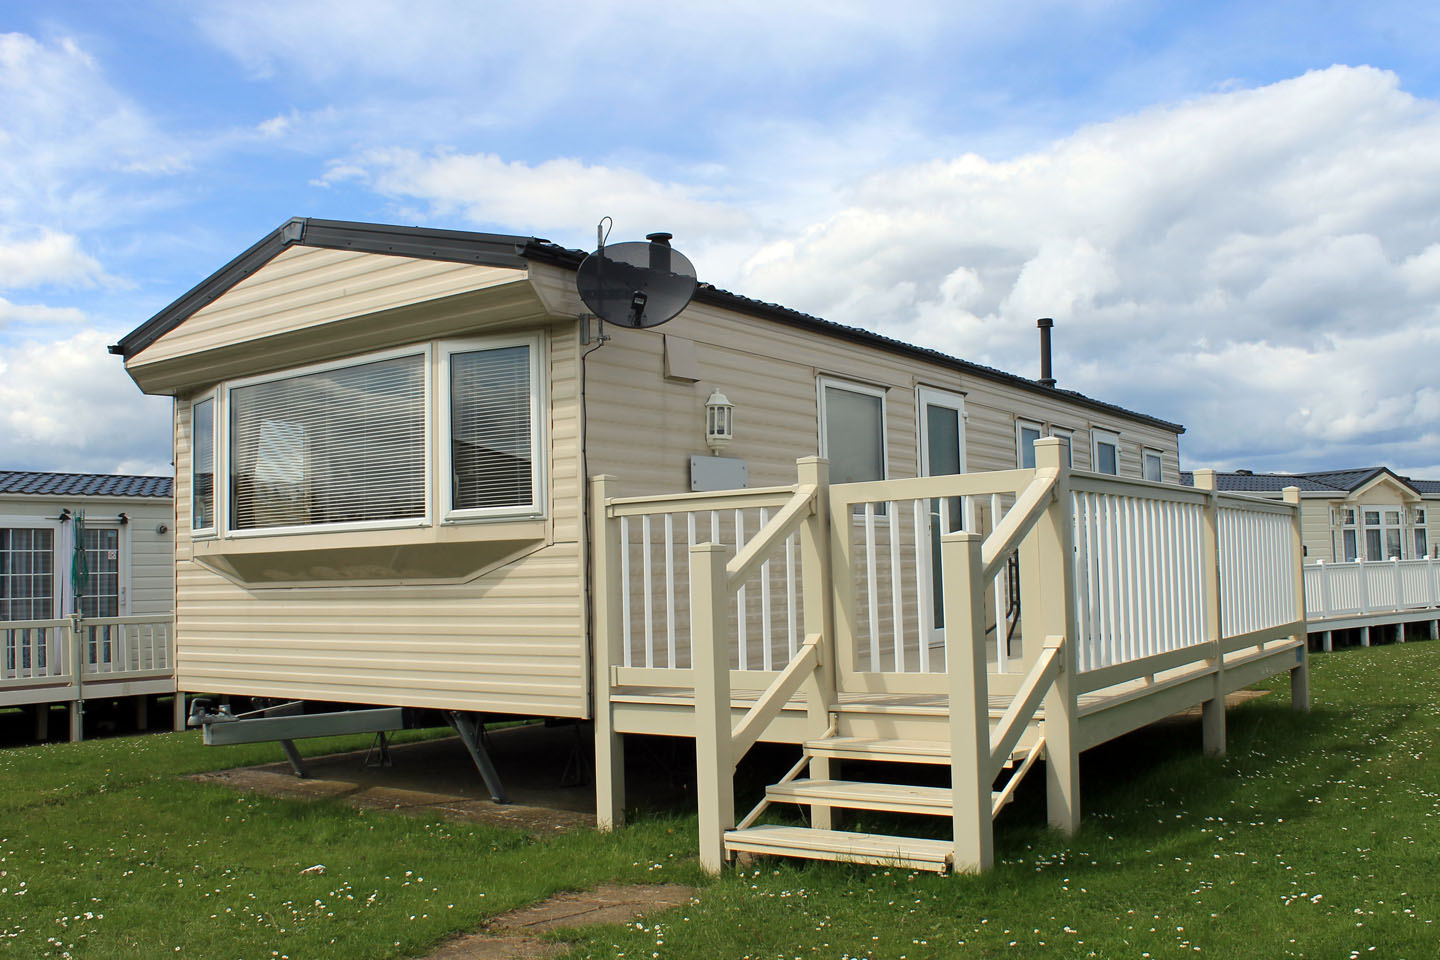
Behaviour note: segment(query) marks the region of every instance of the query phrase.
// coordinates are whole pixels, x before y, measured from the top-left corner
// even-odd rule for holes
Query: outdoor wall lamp
[[[714,456],[733,439],[733,405],[717,387],[706,401],[706,429],[707,445]]]

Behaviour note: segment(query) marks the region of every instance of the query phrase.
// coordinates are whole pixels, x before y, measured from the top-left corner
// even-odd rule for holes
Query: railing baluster
[[[866,566],[868,609],[868,620],[870,632],[870,671],[880,672],[879,622],[875,516],[874,502],[867,502],[864,506],[864,521],[866,552]]]
[[[641,540],[642,550],[644,650],[644,663],[647,668],[654,668],[654,640],[653,577],[651,547],[652,527],[650,514],[644,514],[642,518]]]
[[[890,567],[889,574],[891,591],[892,617],[892,628],[894,647],[893,659],[895,672],[905,672],[902,591],[902,579],[903,575],[900,564],[900,526],[898,510],[898,501],[887,501],[887,527],[890,544]]]
[[[738,657],[738,670],[749,670],[748,631],[748,607],[746,586],[742,584],[737,591],[736,596]],[[735,538],[735,549],[731,556],[739,553],[746,544],[744,515],[742,509],[735,509],[734,514]]]
[[[795,569],[796,543],[796,534],[791,534],[785,541],[786,593],[787,628],[787,662],[795,656],[798,650],[798,620],[797,583]]]
[[[763,669],[768,672],[773,671],[772,621],[770,570],[770,562],[767,558],[761,565],[761,620],[763,651]],[[769,511],[762,507],[759,512],[759,529],[763,530],[769,520]]]
[[[676,662],[677,652],[675,616],[676,595],[675,590],[675,566],[673,514],[667,512],[664,516],[666,608],[666,631],[667,667],[673,669],[677,666]]]
[[[929,534],[929,500],[917,499],[913,502],[912,523],[916,557],[915,568],[915,586],[919,668],[922,673],[930,673],[930,637],[933,627],[933,580],[930,574],[931,550],[931,538]]]
[[[634,586],[630,576],[630,563],[629,518],[621,516],[619,524],[620,535],[621,603],[623,650],[623,664],[627,667],[633,667],[631,594]]]

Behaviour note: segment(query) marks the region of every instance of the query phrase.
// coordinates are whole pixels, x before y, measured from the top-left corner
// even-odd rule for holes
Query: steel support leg
[[[300,755],[292,739],[283,739],[279,742],[298,779],[307,777],[307,773]]]
[[[510,800],[484,745],[482,738],[482,725],[478,715],[463,713],[459,711],[447,711],[447,718],[467,748],[494,801],[501,804],[508,804]]]

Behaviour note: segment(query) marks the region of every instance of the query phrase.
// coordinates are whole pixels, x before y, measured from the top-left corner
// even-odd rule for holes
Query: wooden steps
[[[765,794],[771,802],[816,805],[923,815],[950,816],[953,811],[952,792],[950,788],[862,781],[799,779],[768,787]],[[1000,792],[992,792],[992,800],[999,800]]]
[[[951,867],[953,843],[946,841],[784,826],[763,825],[725,832],[726,851],[841,861],[945,873]]]
[[[825,739],[807,741],[803,744],[806,756],[836,759],[913,763],[942,764],[948,765],[951,761],[951,754],[948,742],[855,737],[834,737]]]

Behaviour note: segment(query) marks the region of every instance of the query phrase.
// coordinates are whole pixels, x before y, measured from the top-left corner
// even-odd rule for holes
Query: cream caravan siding
[[[1323,559],[1326,563],[1334,562],[1336,546],[1332,525],[1332,510],[1338,507],[1338,501],[1329,501],[1302,497],[1302,542],[1305,548],[1305,560],[1312,563]]]
[[[1059,395],[1029,390],[913,358],[701,304],[693,304],[659,331],[606,328],[612,339],[589,358],[587,397],[590,472],[616,475],[625,496],[688,490],[688,455],[706,453],[703,418],[704,400],[718,387],[735,406],[735,438],[723,454],[747,460],[751,487],[794,482],[794,459],[818,452],[816,377],[825,376],[885,388],[888,472],[891,477],[915,476],[918,467],[916,387],[924,384],[965,395],[967,470],[971,471],[1015,468],[1017,417],[1074,431],[1075,468],[1090,468],[1090,429],[1097,428],[1120,434],[1120,474],[1139,478],[1141,447],[1161,449],[1165,481],[1179,482],[1178,437],[1165,429],[1116,414],[1096,412]],[[701,378],[697,383],[665,378],[663,335],[693,340]],[[553,313],[578,310],[564,272],[532,267],[532,276]]]
[[[549,541],[523,557],[465,583],[388,583],[370,586],[246,587],[194,561],[188,535],[190,510],[189,402],[179,402],[176,429],[180,542],[178,551],[177,664],[179,686],[185,691],[430,707],[555,716],[582,716],[588,714],[588,680],[583,626],[579,511],[577,342],[574,324],[566,323],[548,332]],[[345,532],[322,535],[344,539]]]
[[[173,607],[174,563],[174,519],[171,501],[164,498],[88,497],[0,497],[0,527],[29,518],[55,518],[66,508],[73,514],[84,511],[89,526],[118,528],[120,584],[124,591],[120,613],[131,616],[168,615]],[[69,564],[69,557],[57,558],[57,567]],[[121,525],[118,519],[123,512],[130,522]]]
[[[522,278],[521,270],[359,252],[292,246],[142,351],[141,362],[153,363],[247,340],[253,340],[459,294]]]

